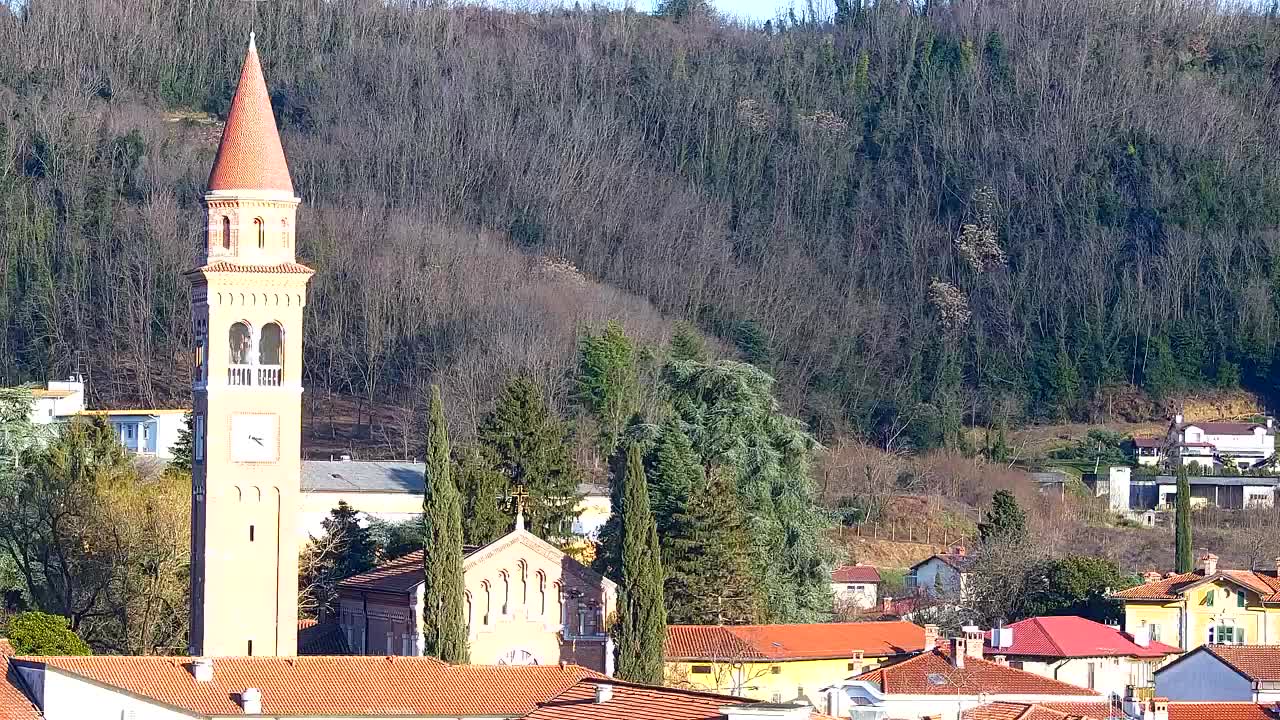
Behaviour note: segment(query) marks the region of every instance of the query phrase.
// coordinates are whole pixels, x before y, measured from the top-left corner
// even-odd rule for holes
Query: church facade
[[[191,285],[193,329],[193,430],[191,596],[190,654],[197,656],[294,656],[297,647],[298,535],[295,526],[299,500],[301,464],[302,322],[310,269],[296,262],[294,227],[299,198],[295,195],[252,35],[204,198],[208,221],[201,266],[186,273]]]
[[[617,586],[550,544],[523,529],[519,520],[514,531],[485,546],[464,548],[464,604],[471,664],[552,665],[565,661],[611,675],[613,652],[605,621],[616,611]],[[423,647],[423,555],[420,550],[339,583],[339,625],[350,652],[364,655],[420,655]]]

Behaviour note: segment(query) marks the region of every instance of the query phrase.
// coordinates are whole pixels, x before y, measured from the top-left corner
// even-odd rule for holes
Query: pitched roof
[[[1099,696],[1096,692],[983,659],[965,658],[964,667],[959,669],[952,664],[949,650],[936,648],[903,661],[859,675],[854,679],[874,683],[886,694],[974,695],[981,693],[996,695],[1009,694]]]
[[[1134,447],[1159,448],[1165,447],[1165,438],[1133,438]]]
[[[22,689],[21,680],[17,677],[17,673],[10,666],[9,660],[13,653],[13,648],[7,639],[0,638],[0,720],[39,720],[41,715]]]
[[[1170,702],[1168,710],[1169,720],[1276,720],[1280,716],[1270,706],[1246,702]]]
[[[924,631],[922,627],[903,621],[880,622],[792,624],[725,626],[674,625],[668,627],[665,653],[668,660],[750,660],[777,661],[852,657],[855,651],[861,650],[866,657],[889,657],[922,650],[924,642]]]
[[[339,461],[302,461],[301,487],[304,492],[366,492],[423,494],[425,490],[424,475],[425,463],[401,461],[384,462],[366,461]]]
[[[1226,422],[1185,422],[1182,427],[1184,430],[1189,427],[1201,428],[1207,435],[1252,435],[1256,429],[1267,429],[1265,425],[1254,423]]]
[[[523,720],[718,720],[723,717],[719,710],[723,706],[745,704],[755,702],[742,698],[674,688],[658,687],[594,678],[587,678],[540,706]],[[612,697],[603,703],[596,703],[596,686],[606,684],[612,687]]]
[[[915,564],[909,569],[914,569],[923,565],[935,559],[939,560],[961,572],[967,572],[970,566],[975,561],[975,556],[963,553],[938,553]]]
[[[1145,647],[1136,644],[1130,636],[1113,627],[1075,616],[1046,616],[1025,619],[1007,626],[1013,631],[1013,644],[1008,647],[996,648],[991,646],[991,633],[986,634],[988,640],[985,652],[1016,656],[1029,656],[1061,658],[1108,657],[1137,657],[1156,658],[1181,652],[1178,648],[1154,641]]]
[[[1206,577],[1202,568],[1191,572],[1167,576],[1158,580],[1114,593],[1113,597],[1124,600],[1144,600],[1167,601],[1178,599],[1185,590],[1205,582],[1221,579],[1237,584],[1258,594],[1264,602],[1280,602],[1280,581],[1275,574],[1248,570],[1220,570],[1210,576]]]
[[[1280,645],[1202,645],[1199,650],[1213,655],[1251,681],[1280,681]]]
[[[244,264],[223,260],[218,261],[186,271],[185,275],[191,275],[207,273],[234,272],[268,274],[313,274],[314,270],[304,265],[293,262],[287,262],[272,264]]]
[[[213,191],[246,190],[263,190],[293,193],[293,187],[277,128],[254,40],[251,33],[249,46],[221,140],[208,182],[208,190]]]
[[[832,583],[878,583],[882,580],[877,568],[859,564],[854,565],[845,565],[837,568],[831,573]]]
[[[1095,720],[1130,720],[1123,712],[1114,712],[1108,702],[1052,703],[996,702],[981,705],[965,710],[962,714],[962,720],[1074,720],[1078,719]]]
[[[320,623],[315,620],[304,619],[298,622],[298,654],[312,656],[335,655],[345,655],[350,654],[344,634],[337,622],[326,622]]]
[[[195,681],[186,658],[89,656],[85,657],[33,657],[14,660],[24,666],[47,667],[119,689],[186,712],[209,715],[241,715],[240,693],[250,687],[261,690],[262,714],[282,716],[386,715],[521,716],[595,673],[579,666],[452,666],[426,657],[231,657],[214,659],[213,680],[206,682]]]

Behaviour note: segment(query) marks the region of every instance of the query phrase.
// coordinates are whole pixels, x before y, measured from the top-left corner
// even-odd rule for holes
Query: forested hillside
[[[227,108],[256,4],[258,39],[302,207],[298,234],[304,259],[318,269],[308,310],[307,377],[318,393],[407,405],[428,381],[443,384],[457,419],[472,425],[512,371],[527,368],[564,399],[579,328],[617,318],[640,340],[664,337],[672,320],[687,319],[779,378],[787,403],[823,437],[849,431],[875,443],[919,447],[960,442],[962,425],[1089,416],[1108,387],[1133,383],[1159,398],[1187,388],[1242,386],[1273,397],[1278,391],[1280,283],[1280,25],[1272,16],[1217,12],[1209,2],[1139,0],[840,3],[836,16],[738,28],[696,15],[677,21],[632,12],[576,9],[535,13],[359,0],[116,2],[30,0],[0,14],[0,377],[12,383],[83,368],[98,402],[187,403],[187,294],[180,272],[194,264],[204,222],[199,201],[219,132],[210,122]]]

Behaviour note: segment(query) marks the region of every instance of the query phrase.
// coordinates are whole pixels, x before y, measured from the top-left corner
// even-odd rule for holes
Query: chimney
[[[965,638],[959,637],[954,637],[950,639],[951,649],[951,661],[954,667],[961,670],[965,667],[966,645]]]
[[[595,704],[603,704],[609,702],[613,696],[613,686],[608,683],[596,683],[594,699]]]
[[[1152,699],[1148,703],[1148,713],[1145,715],[1144,720],[1169,720],[1169,715],[1168,710],[1169,702],[1168,698],[1162,697],[1157,697]]]
[[[244,690],[241,694],[241,704],[245,715],[256,715],[262,713],[262,699],[260,689],[250,687]]]
[[[994,663],[1007,667],[1009,663],[1006,655],[1000,654],[996,654],[998,655],[993,655],[992,660]]]
[[[965,652],[968,657],[975,659],[983,659],[983,654],[984,636],[981,630],[974,626],[970,625],[962,628],[964,633],[965,647]]]
[[[935,624],[926,624],[924,627],[924,640],[923,644],[925,650],[932,650],[937,644],[939,637],[939,626]]]
[[[1013,646],[1013,628],[1009,627],[998,627],[993,629],[992,634],[992,640],[991,644],[993,648],[1004,649]]]
[[[213,660],[210,658],[196,658],[191,665],[191,671],[196,682],[211,682],[213,679]]]
[[[1180,413],[1174,415],[1174,420],[1176,426],[1181,426],[1185,417]]]
[[[1200,557],[1202,562],[1205,577],[1216,573],[1217,567],[1218,556],[1212,553],[1206,553]]]
[[[1133,643],[1141,647],[1149,647],[1151,640],[1151,627],[1148,625],[1142,625],[1134,630],[1132,634]]]
[[[881,598],[881,611],[885,614],[891,614],[893,606],[892,603],[893,597],[886,595]],[[1279,559],[1277,563],[1280,563]]]
[[[864,668],[864,650],[855,650],[851,661],[849,664],[848,668],[850,672],[856,675],[862,673]]]
[[[1152,570],[1143,573],[1142,578],[1144,582],[1151,583],[1159,581],[1162,577],[1160,572]],[[1280,565],[1280,558],[1277,559],[1278,565]]]

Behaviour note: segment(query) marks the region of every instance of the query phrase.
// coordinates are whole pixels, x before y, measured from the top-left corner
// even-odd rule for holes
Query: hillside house
[[[1202,556],[1200,568],[1188,573],[1146,573],[1144,584],[1112,594],[1124,604],[1125,628],[1130,634],[1148,632],[1151,639],[1189,651],[1206,644],[1246,645],[1251,644],[1274,644],[1280,640],[1280,560],[1276,570],[1260,571],[1219,569],[1216,556],[1210,553]]]
[[[1117,628],[1074,616],[1048,616],[1030,618],[987,632],[984,652],[986,656],[1004,655],[1011,667],[1123,698],[1128,687],[1153,687],[1155,670],[1181,652],[1178,648],[1151,640],[1145,628],[1129,635]]]
[[[1203,645],[1155,672],[1156,694],[1175,700],[1200,701],[1230,701],[1273,704],[1280,703],[1280,645]]]
[[[49,381],[45,388],[32,389],[29,419],[36,426],[46,426],[65,422],[76,416],[101,416],[112,428],[124,449],[133,454],[171,460],[181,432],[186,426],[187,409],[105,409],[91,410],[85,408],[85,389],[83,380],[78,374],[63,381]]]
[[[873,608],[878,602],[878,589],[882,579],[877,568],[859,563],[837,567],[831,573],[831,587],[837,610],[844,609],[867,610]]]
[[[949,552],[936,554],[912,566],[908,571],[907,584],[915,593],[932,597],[954,599],[962,604],[967,600],[970,592],[969,571],[974,559],[964,546],[954,546]]]
[[[1184,422],[1182,415],[1176,415],[1173,430],[1179,440],[1182,460],[1185,465],[1199,465],[1206,468],[1226,466],[1234,466],[1242,470],[1259,467],[1271,460],[1275,452],[1275,437],[1272,418],[1268,418],[1264,423],[1238,422]]]
[[[1093,474],[1085,474],[1084,483],[1094,490],[1095,496],[1107,496],[1109,509],[1116,513],[1131,514],[1155,510],[1171,511],[1176,500],[1177,477],[1170,475],[1132,475],[1130,467],[1114,466],[1109,469],[1105,480]],[[1245,476],[1213,475],[1187,477],[1191,490],[1193,507],[1210,506],[1233,510],[1274,507],[1280,476]]]

